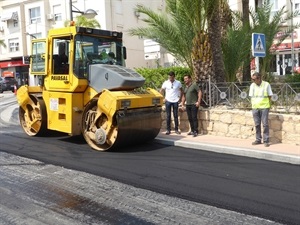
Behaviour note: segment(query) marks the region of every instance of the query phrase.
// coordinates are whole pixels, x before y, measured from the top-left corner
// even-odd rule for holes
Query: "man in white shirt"
[[[169,79],[165,81],[162,85],[160,92],[165,98],[164,99],[165,104],[166,108],[166,112],[167,116],[166,120],[167,124],[167,128],[166,135],[169,135],[171,132],[171,111],[173,108],[173,113],[175,128],[175,132],[176,134],[180,134],[180,132],[178,128],[179,124],[178,119],[178,114],[179,100],[181,99],[182,93],[182,83],[175,79],[175,74],[172,70],[169,74]]]

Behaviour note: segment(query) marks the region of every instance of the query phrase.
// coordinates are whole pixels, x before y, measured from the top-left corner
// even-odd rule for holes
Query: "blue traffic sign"
[[[255,57],[265,57],[266,55],[266,48],[265,35],[261,33],[252,33],[252,55]]]

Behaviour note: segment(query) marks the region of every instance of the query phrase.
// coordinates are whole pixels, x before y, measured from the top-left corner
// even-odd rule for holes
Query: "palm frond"
[[[6,40],[0,40],[0,46],[3,46],[5,49],[7,47],[4,41]]]
[[[195,34],[191,26],[189,26],[183,18],[187,17],[182,9],[170,4],[168,9],[171,16],[166,15],[157,13],[146,6],[139,5],[134,9],[140,13],[147,16],[142,20],[148,24],[148,27],[141,27],[129,29],[128,32],[131,35],[136,35],[143,36],[148,38],[153,39],[169,52],[182,62],[191,65],[191,60],[190,56],[192,47],[192,43],[191,41]],[[171,1],[175,4],[174,0],[168,0]]]

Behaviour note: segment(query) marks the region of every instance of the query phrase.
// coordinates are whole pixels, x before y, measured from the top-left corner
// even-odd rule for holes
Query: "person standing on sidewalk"
[[[251,99],[252,109],[252,113],[254,121],[256,133],[256,140],[251,144],[254,145],[262,144],[261,123],[263,126],[263,140],[265,148],[270,146],[269,139],[269,126],[268,122],[270,106],[271,97],[273,94],[271,87],[271,85],[267,82],[262,80],[261,74],[257,72],[251,76],[251,78],[253,82],[250,86],[249,95]]]
[[[193,135],[194,137],[198,136],[198,112],[202,97],[202,92],[199,86],[199,85],[194,82],[192,82],[192,79],[190,75],[185,75],[184,78],[185,87],[183,92],[181,104],[183,106],[185,102],[186,106],[186,109],[189,122],[191,130],[188,134],[189,135]]]
[[[169,71],[169,76],[168,80],[164,81],[161,88],[160,93],[164,96],[165,96],[164,100],[166,108],[166,112],[167,116],[166,120],[167,126],[167,130],[165,134],[168,135],[171,133],[171,112],[173,108],[173,115],[175,126],[175,132],[176,134],[180,134],[180,132],[178,128],[179,126],[178,115],[179,101],[181,97],[182,93],[182,83],[175,79],[175,74],[172,70],[170,73]]]

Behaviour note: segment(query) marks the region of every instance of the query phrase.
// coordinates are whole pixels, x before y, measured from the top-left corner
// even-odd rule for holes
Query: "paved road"
[[[7,197],[1,201],[0,213],[9,211],[5,221],[10,221],[19,202],[23,202],[20,207],[21,211],[18,218],[36,218],[24,209],[27,205],[36,209],[40,208],[37,225],[43,215],[56,214],[55,218],[63,216],[63,221],[67,221],[75,214],[81,214],[80,223],[89,217],[91,223],[100,221],[104,224],[113,224],[119,221],[111,217],[109,213],[116,214],[119,219],[126,218],[133,224],[236,224],[273,224],[271,220],[288,224],[300,224],[300,170],[299,166],[221,154],[198,151],[153,143],[120,150],[115,152],[93,152],[81,138],[63,136],[53,133],[51,137],[35,138],[29,137],[22,133],[20,127],[15,125],[15,119],[10,120],[10,126],[2,125],[0,132],[0,150],[38,160],[33,162],[28,159],[14,159],[13,155],[1,153],[1,182],[0,194]],[[98,210],[104,208],[109,215],[101,215]]]
[[[194,202],[149,191],[90,174],[53,165],[0,152],[0,162],[1,168],[0,177],[1,181],[0,192],[1,196],[0,201],[0,224],[26,224],[30,225],[47,224],[134,224],[140,225],[153,224],[223,224],[268,225],[277,223],[263,219],[209,206],[204,204]]]

